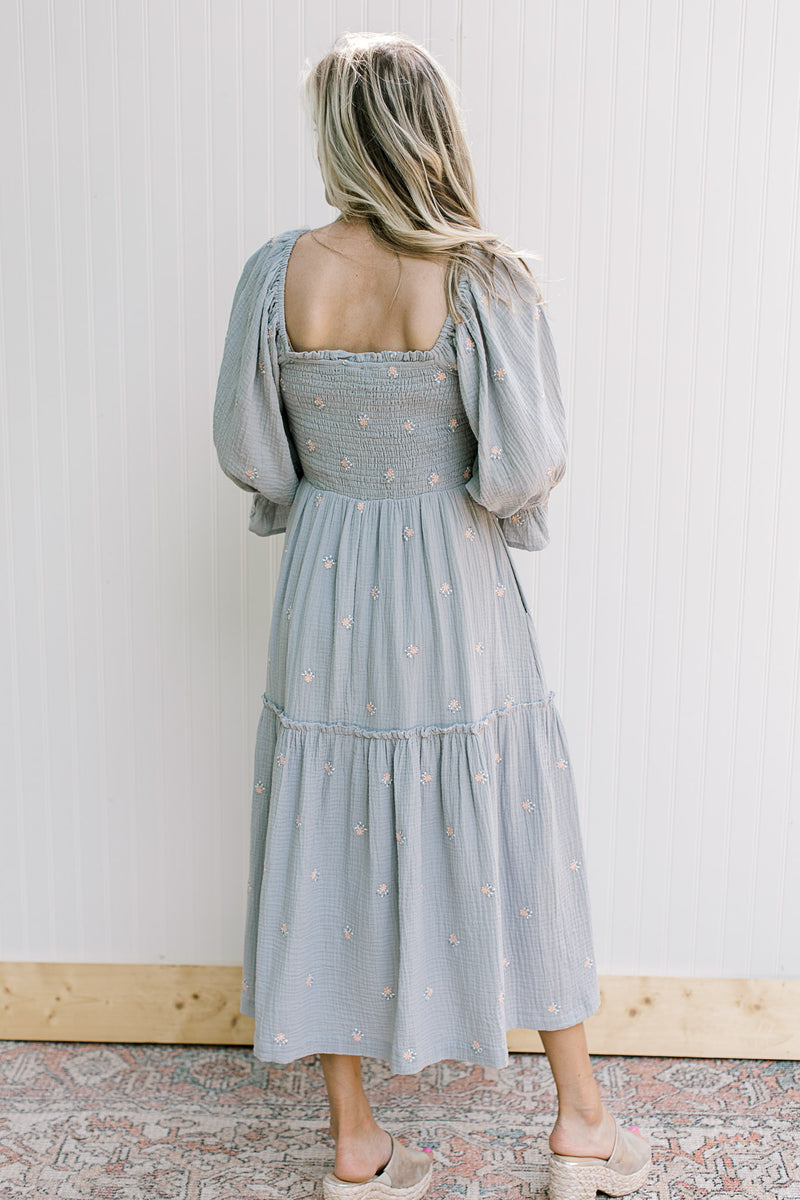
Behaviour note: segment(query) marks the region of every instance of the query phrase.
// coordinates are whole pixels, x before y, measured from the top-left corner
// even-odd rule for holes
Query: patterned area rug
[[[285,1068],[267,1069],[244,1047],[56,1043],[0,1041],[0,1199],[47,1197],[63,1200],[290,1200],[321,1196],[320,1180],[333,1165],[333,1143],[327,1132],[327,1104],[318,1059],[312,1055]],[[686,1200],[740,1196],[755,1200],[800,1200],[800,1063],[593,1056],[592,1061],[606,1106],[626,1124],[635,1123],[650,1137],[654,1158],[650,1181],[637,1193],[640,1200]],[[434,1152],[435,1178],[429,1197],[471,1200],[546,1200],[547,1140],[555,1114],[555,1088],[545,1056],[515,1053],[506,1069],[496,1070],[444,1061],[411,1075],[393,1078],[382,1062],[363,1060],[364,1084],[379,1122],[407,1143],[431,1146]]]

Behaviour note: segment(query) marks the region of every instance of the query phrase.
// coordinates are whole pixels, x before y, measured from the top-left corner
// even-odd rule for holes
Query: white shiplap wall
[[[572,440],[568,475],[551,500],[552,545],[540,556],[514,552],[536,616],[548,675],[565,722],[580,795],[601,972],[792,977],[800,973],[798,686],[800,682],[800,300],[798,286],[799,8],[787,0],[640,3],[636,0],[398,0],[394,3],[21,0],[0,5],[2,472],[0,627],[0,960],[237,963],[241,954],[253,743],[263,690],[271,600],[284,537],[261,540],[246,532],[247,499],[219,473],[211,440],[213,393],[233,291],[244,260],[276,230],[329,220],[297,97],[298,70],[347,28],[396,29],[427,43],[461,86],[488,226],[538,253],[560,364]]]

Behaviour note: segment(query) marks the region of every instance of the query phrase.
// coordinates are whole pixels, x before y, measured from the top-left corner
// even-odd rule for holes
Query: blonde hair
[[[538,257],[514,249],[481,227],[472,160],[454,87],[439,64],[425,48],[397,34],[344,33],[315,65],[303,71],[304,94],[317,139],[317,156],[325,187],[325,199],[346,218],[362,218],[378,243],[410,257],[447,259],[445,283],[449,311],[458,322],[457,293],[462,270],[469,270],[479,278],[489,296],[511,302],[498,285],[496,268],[521,296],[517,283],[533,277],[524,257]],[[536,288],[535,303],[543,299]]]

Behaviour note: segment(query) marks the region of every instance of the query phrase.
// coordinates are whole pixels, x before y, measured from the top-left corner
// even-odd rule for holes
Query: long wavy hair
[[[404,256],[447,260],[445,281],[448,309],[458,323],[457,290],[463,269],[478,277],[489,296],[513,304],[509,283],[517,294],[538,303],[543,300],[525,258],[538,256],[514,249],[480,225],[473,163],[454,86],[426,48],[398,34],[344,33],[315,65],[307,67],[302,74],[304,97],[316,137],[316,153],[324,183],[326,201],[348,219],[363,218],[376,241]]]

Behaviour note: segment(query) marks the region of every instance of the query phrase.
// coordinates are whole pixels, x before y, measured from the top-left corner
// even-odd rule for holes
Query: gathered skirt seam
[[[416,726],[405,729],[383,730],[373,730],[353,724],[338,722],[326,723],[292,718],[264,692],[262,696],[263,705],[272,710],[284,727],[299,730],[336,733],[360,737],[395,740],[463,733],[475,733],[487,727],[491,721],[506,718],[523,710],[548,708],[556,693],[551,689],[547,697],[539,700],[519,701],[492,710],[479,720],[442,726],[436,725]]]

